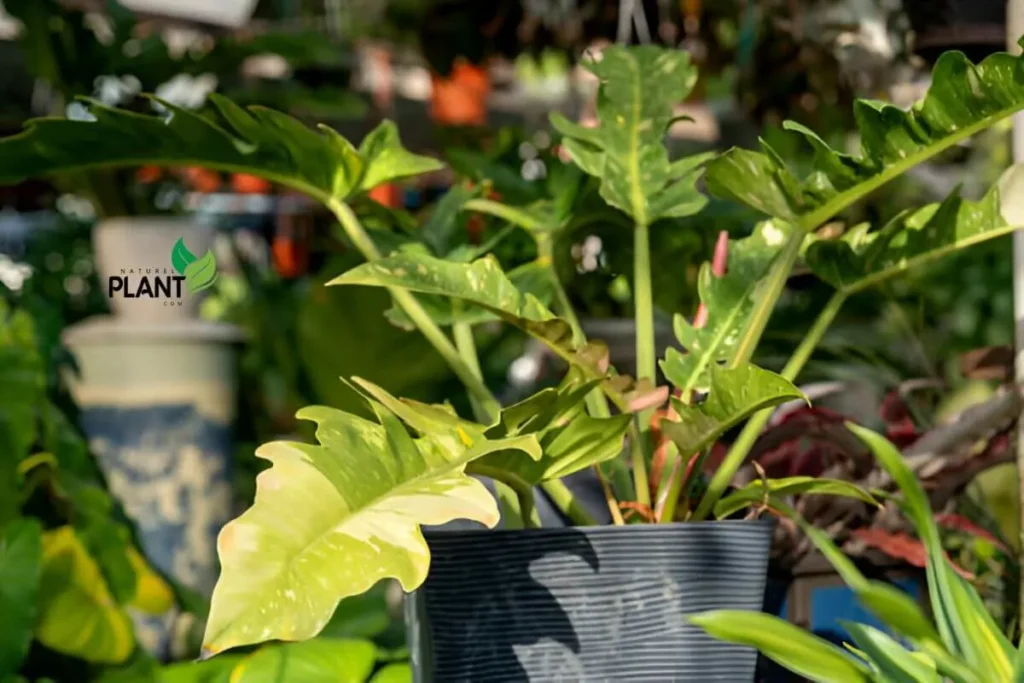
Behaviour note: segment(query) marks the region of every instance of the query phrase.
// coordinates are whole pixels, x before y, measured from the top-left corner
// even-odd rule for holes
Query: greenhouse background
[[[1017,681],[1022,628],[1021,340],[1024,288],[1024,3],[972,0],[0,0],[0,574],[0,682],[223,683],[598,681]]]

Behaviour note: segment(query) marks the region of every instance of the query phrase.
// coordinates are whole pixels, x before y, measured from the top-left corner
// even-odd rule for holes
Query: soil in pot
[[[431,571],[424,585],[407,602],[407,618],[416,682],[461,683],[517,681],[724,681],[742,683],[753,681],[757,653],[751,649],[715,640],[687,622],[688,615],[720,608],[758,610],[762,608],[772,527],[771,521],[729,521],[709,523],[500,531],[436,531],[426,533],[432,556]]]

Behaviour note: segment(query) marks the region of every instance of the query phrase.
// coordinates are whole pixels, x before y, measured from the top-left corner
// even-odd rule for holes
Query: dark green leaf
[[[252,173],[306,193],[322,201],[343,200],[353,193],[368,190],[378,184],[440,168],[439,162],[412,154],[401,148],[394,125],[386,120],[366,137],[358,150],[327,126],[312,130],[285,114],[259,107],[242,108],[222,97],[211,95],[212,111],[206,116],[163,103],[155,103],[166,115],[144,115],[89,102],[90,120],[47,118],[30,120],[21,134],[0,140],[0,184],[14,184],[26,179],[79,170],[136,165],[197,165],[229,172]]]
[[[763,153],[734,149],[708,164],[706,180],[709,191],[721,197],[730,198],[772,216],[794,223],[802,231],[812,230],[875,189],[996,122],[1024,108],[1024,81],[1020,58],[1003,53],[994,54],[975,66],[961,52],[947,52],[940,57],[933,70],[930,89],[923,100],[906,111],[878,101],[860,100],[853,105],[862,147],[859,158],[831,149],[820,137],[797,123],[788,122],[786,127],[803,136],[814,150],[813,170],[801,181],[764,142]]]
[[[866,224],[850,230],[840,240],[819,240],[809,245],[805,258],[809,267],[820,277],[843,292],[854,293],[920,265],[1024,226],[1024,166],[1014,166],[1006,171],[999,182],[978,202],[962,199],[956,191],[940,204],[932,204],[912,212],[898,216],[879,231],[868,233]]]
[[[0,616],[0,673],[0,679],[17,672],[20,664],[28,651],[37,614],[36,603],[39,591],[42,561],[42,533],[40,524],[36,519],[20,518],[9,522],[0,529]]]
[[[172,249],[171,260],[172,266],[177,273],[184,275],[187,266],[197,259],[190,251],[184,243],[183,238],[179,238],[175,243]]]

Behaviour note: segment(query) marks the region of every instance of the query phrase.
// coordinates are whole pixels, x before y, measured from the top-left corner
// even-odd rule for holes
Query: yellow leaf
[[[128,551],[128,558],[136,576],[136,594],[129,605],[149,614],[158,615],[168,611],[174,604],[174,594],[170,587],[159,574],[154,571],[143,557],[135,548],[131,547]]]
[[[88,552],[70,525],[43,534],[43,564],[42,568],[40,614],[35,633],[36,638],[50,649],[97,663],[121,663],[130,656],[134,648],[134,636],[131,622],[112,595],[98,565]]]

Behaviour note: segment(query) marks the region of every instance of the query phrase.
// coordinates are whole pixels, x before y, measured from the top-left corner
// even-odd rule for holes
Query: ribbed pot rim
[[[583,534],[590,536],[620,536],[650,534],[657,532],[674,531],[684,533],[689,530],[724,529],[728,527],[737,527],[760,528],[769,533],[774,528],[776,521],[773,517],[754,520],[716,520],[696,522],[677,522],[662,524],[609,525],[513,529],[465,529],[449,530],[437,529],[423,530],[426,538],[467,537],[479,536],[481,540],[501,538],[530,536],[534,537]]]

